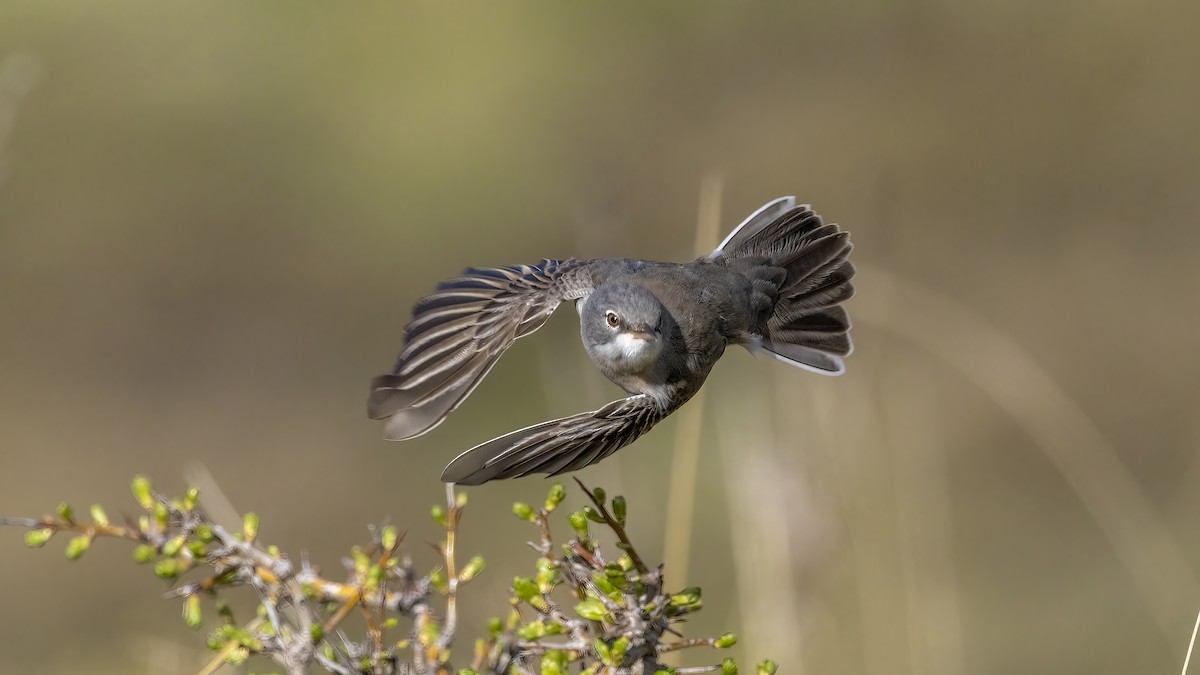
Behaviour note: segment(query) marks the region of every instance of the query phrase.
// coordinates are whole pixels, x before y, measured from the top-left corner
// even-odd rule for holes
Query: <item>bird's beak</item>
[[[626,332],[630,337],[649,342],[655,341],[657,338],[656,332],[649,330],[630,330]]]

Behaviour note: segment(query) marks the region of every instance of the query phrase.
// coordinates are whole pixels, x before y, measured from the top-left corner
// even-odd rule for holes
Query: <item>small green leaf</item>
[[[199,524],[194,531],[194,537],[199,541],[203,543],[210,543],[216,538],[211,527],[207,524]]]
[[[429,577],[431,583],[438,592],[445,594],[449,592],[449,586],[444,572],[441,568],[437,568],[430,572]]]
[[[605,665],[614,666],[610,648],[601,638],[595,638],[593,641],[593,647],[597,653],[600,659]]]
[[[539,595],[539,590],[537,584],[532,580],[526,577],[516,576],[513,581],[513,589],[516,596],[520,599],[526,601],[530,601],[534,597]]]
[[[769,659],[758,664],[757,669],[757,675],[775,675],[777,670],[777,664]]]
[[[199,488],[191,487],[186,491],[182,505],[184,510],[191,511],[197,506],[199,497]]]
[[[604,621],[608,616],[607,610],[602,602],[594,598],[586,598],[580,602],[575,606],[575,610],[578,615],[584,618],[595,621]]]
[[[524,640],[534,640],[546,634],[546,627],[543,621],[537,620],[526,624],[517,629],[517,633],[520,638]]]
[[[24,536],[25,545],[30,548],[41,548],[48,542],[55,532],[50,528],[42,528],[33,530],[27,531]]]
[[[737,642],[737,636],[733,633],[725,633],[714,642],[714,647],[720,649],[725,649],[734,646]]]
[[[73,522],[73,509],[65,502],[61,502],[57,505],[56,512],[61,518],[69,523]]]
[[[606,522],[601,514],[597,510],[590,506],[584,505],[581,510],[587,519],[597,523],[604,523]]]
[[[489,637],[493,639],[497,638],[504,630],[503,622],[497,617],[491,617],[488,621],[488,629]]]
[[[103,508],[99,504],[95,505],[92,505],[90,510],[92,518],[96,525],[103,526],[101,527],[109,525],[109,520]]]
[[[626,637],[622,636],[613,643],[611,650],[612,663],[616,666],[622,665],[628,649],[630,645],[630,641]]]
[[[151,509],[155,502],[153,498],[152,490],[150,482],[145,476],[137,475],[132,481],[131,488],[137,502],[144,509]]]
[[[322,626],[316,622],[310,623],[310,638],[314,644],[319,642],[323,639],[324,635]]]
[[[431,515],[434,520],[440,527],[445,528],[448,526],[447,513],[444,507],[435,504],[431,509]]]
[[[202,613],[199,595],[194,593],[187,596],[185,601],[184,612],[185,624],[190,628],[194,630],[199,629],[202,624]]]
[[[721,669],[722,675],[737,675],[738,672],[738,668],[734,659],[730,657],[726,657],[722,663]]]
[[[562,650],[548,650],[542,657],[541,664],[541,675],[565,675],[568,671],[568,662],[566,653]]]
[[[86,552],[89,547],[92,539],[86,535],[80,535],[71,539],[68,543],[65,554],[68,559],[73,560],[77,560]]]
[[[613,514],[619,524],[624,525],[626,521],[627,507],[626,501],[624,497],[618,495],[612,499],[612,506]]]
[[[560,483],[555,483],[550,489],[544,505],[546,511],[552,511],[562,502],[565,497],[565,487]]]
[[[512,509],[513,514],[520,519],[531,522],[535,522],[535,516],[533,508],[529,504],[522,502],[514,502]]]
[[[254,541],[258,533],[260,521],[256,513],[252,512],[247,512],[243,518],[243,534],[244,540],[248,543]]]

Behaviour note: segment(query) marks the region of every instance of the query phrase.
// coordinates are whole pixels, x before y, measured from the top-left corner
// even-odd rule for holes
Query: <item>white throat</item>
[[[594,347],[595,351],[606,360],[623,371],[630,372],[640,372],[652,365],[662,352],[662,339],[648,340],[635,337],[627,333],[620,333],[611,341]]]

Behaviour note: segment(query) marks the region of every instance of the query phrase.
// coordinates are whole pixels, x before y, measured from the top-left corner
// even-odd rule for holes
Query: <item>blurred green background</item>
[[[680,261],[692,256],[702,184],[720,201],[722,234],[767,199],[793,193],[854,233],[859,269],[854,355],[845,378],[825,379],[733,349],[710,377],[700,434],[695,533],[685,585],[703,585],[707,609],[685,628],[691,637],[737,630],[739,659],[775,658],[786,672],[952,674],[1177,672],[1200,600],[1197,311],[1200,305],[1199,5],[1180,2],[929,2],[898,3],[507,3],[381,4],[4,2],[0,7],[0,514],[37,516],[62,499],[132,512],[127,480],[142,471],[172,493],[210,473],[234,508],[262,515],[262,537],[337,574],[340,556],[385,517],[405,528],[417,563],[432,566],[430,504],[441,498],[440,470],[458,451],[517,427],[595,407],[620,395],[587,361],[569,309],[511,352],[464,406],[431,435],[390,445],[363,412],[368,379],[392,365],[412,302],[464,266],[617,255]],[[100,541],[79,564],[65,561],[60,542],[28,552],[15,528],[0,531],[0,672],[194,673],[209,657],[149,571],[131,565],[127,545]],[[526,526],[506,514],[513,499],[538,500],[550,484],[535,477],[472,489],[460,547],[488,558],[486,573],[469,588],[462,651],[504,603],[511,576],[533,570]],[[680,416],[580,477],[629,497],[633,537],[649,560],[662,560],[671,460]]]

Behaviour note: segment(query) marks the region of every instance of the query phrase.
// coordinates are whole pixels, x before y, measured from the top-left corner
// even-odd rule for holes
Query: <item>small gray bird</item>
[[[826,375],[840,375],[851,348],[849,315],[840,304],[853,295],[849,234],[822,220],[808,205],[796,206],[794,197],[783,197],[765,204],[732,231],[711,254],[683,264],[624,259],[543,260],[538,264],[496,268],[468,268],[460,277],[444,282],[415,306],[394,371],[373,379],[367,408],[371,419],[386,419],[385,438],[407,440],[432,430],[472,392],[512,342],[538,329],[562,301],[575,300],[585,349],[601,372],[630,395],[595,410],[527,427],[474,447],[454,459],[441,475],[444,482],[472,485],[535,473],[556,474],[587,467],[629,444],[693,397],[730,343],[768,353],[789,364]]]

